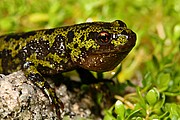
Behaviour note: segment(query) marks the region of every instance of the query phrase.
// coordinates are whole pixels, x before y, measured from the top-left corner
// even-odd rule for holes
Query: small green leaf
[[[144,77],[143,82],[142,80],[143,86],[151,86],[153,78],[152,77],[152,73],[151,72],[147,72]]]
[[[158,90],[156,88],[152,88],[154,89],[149,90],[146,96],[146,99],[150,106],[151,104],[152,106],[158,101],[160,96]]]
[[[178,25],[175,25],[174,30],[173,34],[174,32],[174,37],[175,39],[179,39],[180,37],[180,33],[179,35],[180,31],[180,24],[176,24]]]
[[[176,120],[175,118],[180,118],[180,105],[173,103],[166,103],[165,106],[165,111],[169,111],[170,115],[170,118]]]
[[[115,112],[118,116],[120,119],[120,120],[124,120],[125,110],[124,104],[120,101],[118,99],[115,104]]]
[[[105,111],[105,115],[103,119],[104,120],[116,120],[114,116],[112,114],[112,109],[115,107],[113,106],[107,111]]]
[[[165,91],[168,87],[169,82],[171,78],[169,73],[160,73],[159,75],[158,73],[157,82],[156,80],[157,86],[160,92]]]
[[[139,114],[137,113],[141,111],[141,108],[139,108],[133,111],[127,116],[126,120],[131,120],[131,117],[136,116],[136,114]],[[139,119],[139,118],[138,117],[138,119]]]
[[[166,98],[164,94],[162,94],[160,98],[154,106],[153,111],[153,112],[157,114],[161,114],[162,110],[162,108],[164,105]]]
[[[143,118],[139,117],[137,117],[136,120],[143,120]]]
[[[139,98],[139,103],[141,104],[139,104],[145,111],[146,107],[146,103],[144,97],[142,95],[139,87],[137,87],[136,91]]]

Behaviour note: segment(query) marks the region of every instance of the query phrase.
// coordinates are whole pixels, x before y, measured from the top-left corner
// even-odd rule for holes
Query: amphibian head
[[[69,42],[68,41],[67,47],[70,51],[70,55],[73,62],[79,66],[86,69],[94,71],[108,71],[114,69],[127,55],[135,45],[136,39],[136,34],[131,30],[127,28],[126,24],[119,20],[110,23],[102,22],[95,22],[82,24],[79,26],[78,24],[76,31],[70,31],[69,33],[71,34],[68,39],[73,36],[73,40]]]

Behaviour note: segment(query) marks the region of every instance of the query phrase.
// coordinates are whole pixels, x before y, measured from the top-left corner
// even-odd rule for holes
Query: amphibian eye
[[[110,34],[106,32],[102,32],[98,34],[97,39],[98,43],[102,44],[106,44],[110,42]]]

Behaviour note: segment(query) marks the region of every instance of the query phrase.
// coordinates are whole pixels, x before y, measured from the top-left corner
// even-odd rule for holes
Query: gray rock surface
[[[43,94],[41,90],[37,87],[30,81],[27,80],[22,71],[18,71],[6,76],[1,74],[0,81],[0,119],[3,120],[10,120],[14,119],[19,120],[52,120],[57,119],[57,117],[54,110],[47,97]],[[66,120],[73,119],[82,119],[80,120],[87,119],[91,114],[91,112],[87,107],[86,102],[84,102],[80,101],[76,103],[76,95],[67,91],[67,89],[65,85],[60,85],[60,87],[56,88],[57,95],[61,99],[65,106]],[[87,104],[89,101],[85,98],[84,101],[88,101]]]

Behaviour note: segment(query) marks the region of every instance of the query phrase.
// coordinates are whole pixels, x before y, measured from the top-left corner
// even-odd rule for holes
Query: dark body
[[[127,55],[135,45],[136,39],[136,34],[131,30],[127,28],[126,24],[119,20],[110,23],[108,22],[99,22],[85,23],[51,29],[47,29],[34,31],[23,33],[17,33],[0,36],[0,73],[8,74],[18,70],[23,70],[26,77],[43,90],[45,94],[49,97],[50,101],[54,104],[57,110],[56,112],[60,115],[60,111],[64,108],[62,102],[58,99],[54,93],[54,89],[51,88],[42,75],[52,75],[75,69],[79,67],[85,69],[99,72],[108,71],[114,69]]]

